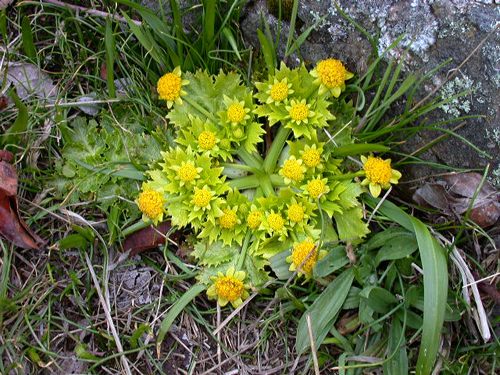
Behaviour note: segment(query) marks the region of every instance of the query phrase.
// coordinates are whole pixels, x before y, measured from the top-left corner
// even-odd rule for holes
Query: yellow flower
[[[135,202],[136,202],[139,208],[143,213],[143,220],[147,221],[151,220],[155,225],[162,220],[164,211],[165,213],[164,205],[165,201],[161,193],[146,187],[141,193]]]
[[[302,124],[308,124],[309,118],[314,116],[315,112],[310,109],[311,105],[307,103],[305,99],[302,99],[300,102],[293,99],[289,101],[289,105],[286,105],[285,108],[288,112],[287,118],[299,125]]]
[[[290,263],[290,271],[294,271],[299,268],[299,273],[304,275],[308,278],[312,276],[313,269],[316,264],[316,262],[322,258],[326,255],[326,251],[317,251],[319,250],[315,243],[309,238],[295,245],[290,256],[285,260]]]
[[[198,137],[198,143],[200,148],[204,150],[210,150],[215,146],[216,142],[216,137],[214,133],[210,131],[202,131]]]
[[[302,160],[297,160],[294,156],[290,156],[284,163],[283,166],[279,172],[284,178],[285,183],[289,184],[293,182],[301,181],[304,177],[304,172],[305,174],[306,168],[302,164]]]
[[[223,209],[223,214],[220,218],[220,223],[222,227],[227,229],[231,229],[235,226],[237,222],[237,218],[236,214],[233,210],[229,209]]]
[[[307,185],[307,191],[310,197],[314,199],[318,198],[319,197],[323,194],[327,192],[326,185],[325,181],[321,179],[312,179]]]
[[[262,212],[256,211],[252,211],[247,217],[247,226],[252,229],[257,229],[260,225],[262,221],[262,216],[263,216]]]
[[[366,178],[360,184],[364,186],[369,185],[369,189],[372,196],[376,198],[380,195],[382,189],[389,189],[391,184],[397,184],[402,175],[399,171],[391,168],[391,159],[384,160],[378,157],[369,156],[368,158],[361,156],[361,160],[363,163],[363,167]]]
[[[297,204],[293,204],[289,207],[288,212],[288,217],[292,222],[296,222],[297,223],[303,220],[304,218],[304,210],[301,205]]]
[[[321,95],[330,90],[335,97],[338,97],[345,88],[345,81],[355,76],[345,68],[341,61],[333,59],[319,61],[316,67],[310,74],[317,78],[314,83],[321,85],[320,86],[319,94]]]
[[[182,74],[180,67],[176,67],[173,71],[164,75],[158,80],[157,85],[157,90],[160,99],[167,101],[167,107],[171,108],[174,102],[178,104],[182,104],[181,95],[187,94],[182,90],[182,86],[186,85],[190,82],[186,80],[182,80],[181,76]]]
[[[247,290],[251,287],[243,283],[246,277],[246,273],[243,271],[235,271],[235,267],[232,266],[227,270],[225,275],[219,271],[217,276],[211,277],[211,280],[215,282],[207,289],[207,295],[209,299],[217,299],[219,305],[223,307],[230,302],[235,309],[244,302],[242,301],[246,299],[250,296]]]
[[[273,213],[274,214],[270,214],[267,218],[267,221],[270,228],[275,231],[279,231],[283,228],[285,223],[283,217],[278,212],[277,214]]]
[[[277,81],[275,78],[275,83],[271,86],[270,87],[268,104],[273,102],[277,102],[285,100],[289,94],[293,93],[294,91],[290,89],[292,85],[287,82],[287,78],[286,78],[282,81]]]
[[[314,148],[312,148],[304,150],[301,156],[304,163],[307,167],[314,168],[318,166],[320,164],[321,160],[321,154],[318,150]]]
[[[191,164],[184,164],[178,169],[177,174],[180,180],[184,182],[188,182],[193,181],[196,177],[198,173],[196,167]]]
[[[195,206],[200,208],[205,207],[210,203],[212,197],[212,193],[210,191],[203,189],[200,189],[196,190],[193,196],[193,202]]]

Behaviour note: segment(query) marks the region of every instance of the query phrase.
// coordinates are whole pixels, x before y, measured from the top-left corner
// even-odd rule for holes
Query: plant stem
[[[248,229],[243,243],[241,251],[239,255],[237,263],[234,271],[238,271],[242,268],[246,255],[249,245],[250,239],[252,235],[252,230]]]
[[[262,161],[255,155],[251,154],[241,146],[236,150],[237,154],[244,163],[251,167],[255,168],[259,170],[262,170]]]
[[[286,141],[291,131],[291,129],[281,126],[273,142],[268,154],[264,160],[263,169],[267,174],[271,174],[275,168],[280,155]]]
[[[250,175],[252,176],[247,176],[231,180],[228,183],[229,186],[234,189],[235,188],[239,190],[243,190],[252,188],[256,188],[260,186],[260,184],[258,178],[254,175]]]
[[[344,180],[351,179],[357,177],[364,177],[365,175],[365,171],[358,171],[360,172],[346,174],[338,175],[334,175],[329,177],[329,180]]]
[[[284,181],[283,177],[277,174],[273,174],[269,176],[271,182],[273,186],[274,187],[276,188],[287,187],[287,185]]]
[[[259,170],[250,166],[244,164],[232,163],[220,163],[219,165],[225,168],[232,168],[250,172],[256,174],[254,173],[259,173]]]

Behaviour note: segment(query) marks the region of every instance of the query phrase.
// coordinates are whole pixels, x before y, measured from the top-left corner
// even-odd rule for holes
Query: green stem
[[[291,129],[282,126],[279,130],[274,139],[268,154],[264,160],[263,169],[267,174],[271,174],[275,168],[280,155],[282,150],[289,135],[291,131]]]
[[[241,252],[239,255],[237,263],[234,271],[238,271],[242,268],[246,255],[249,245],[250,239],[252,235],[252,230],[248,229],[243,243]]]
[[[220,163],[220,167],[221,166],[225,168],[232,168],[246,171],[256,174],[254,173],[259,173],[259,170],[250,166],[244,164],[230,163]]]
[[[271,182],[270,178],[266,175],[261,175],[259,179],[260,183],[260,187],[261,187],[263,192],[266,197],[268,197],[274,194],[274,188],[272,183]]]
[[[124,229],[121,234],[125,237],[139,230],[147,227],[153,224],[150,222],[146,222],[141,220],[141,221],[138,222]]]
[[[329,180],[344,180],[351,179],[357,177],[364,177],[365,175],[365,171],[361,171],[354,173],[350,173],[346,174],[329,176]]]
[[[277,174],[273,174],[269,176],[271,182],[273,186],[273,187],[277,188],[286,187],[288,186],[284,181],[283,177]]]
[[[198,103],[187,96],[183,96],[182,100],[184,100],[189,104],[194,107],[200,112],[203,114],[216,125],[217,121],[214,116],[199,104]]]
[[[258,178],[254,175],[250,175],[252,176],[247,176],[235,179],[228,181],[228,184],[231,188],[241,190],[252,188],[256,188],[260,186],[260,184]]]
[[[262,170],[262,162],[259,157],[256,156],[249,153],[244,147],[240,146],[236,151],[237,154],[242,161],[249,166],[250,166],[257,169]]]

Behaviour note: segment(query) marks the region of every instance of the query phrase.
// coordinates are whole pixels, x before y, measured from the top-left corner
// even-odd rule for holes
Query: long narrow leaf
[[[114,75],[114,61],[115,41],[114,36],[112,32],[112,23],[110,17],[107,17],[106,20],[105,42],[106,52],[106,61],[107,75],[107,79],[109,98],[115,98],[116,96],[115,92]]]
[[[354,274],[351,267],[343,272],[332,282],[328,286],[323,292],[306,311],[301,318],[297,331],[296,346],[298,352],[300,353],[307,349],[310,345],[309,332],[306,319],[308,313],[310,315],[313,335],[316,345],[318,349],[334,322],[349,292],[354,278]]]
[[[197,284],[192,287],[178,299],[172,307],[168,312],[165,317],[160,328],[157,338],[157,347],[160,347],[166,335],[172,324],[176,318],[182,311],[187,305],[190,302],[198,295],[206,289],[206,286],[201,284]]]
[[[423,223],[419,220],[407,214],[397,206],[385,200],[379,210],[396,222],[415,233],[417,239],[424,275],[423,279],[424,291],[424,296],[423,329],[416,371],[416,375],[427,375],[431,373],[436,358],[440,343],[440,337],[443,325],[447,300],[448,286],[448,272],[445,251],[437,242]],[[379,199],[367,198],[367,200],[375,204],[379,202]]]
[[[223,32],[223,34],[229,42],[233,50],[237,56],[239,61],[241,61],[241,58],[237,44],[237,43],[230,29],[226,27],[224,27]]]
[[[32,59],[36,59],[36,49],[34,44],[32,31],[31,29],[29,17],[25,16],[22,19],[21,25],[22,35],[22,42],[24,50],[27,56]]]
[[[25,132],[28,126],[28,112],[27,108],[24,104],[19,98],[13,90],[11,96],[13,100],[15,105],[19,111],[16,119],[13,125],[5,132],[4,137],[0,137],[0,144],[15,144],[19,138],[19,134]]]
[[[259,30],[258,28],[257,33],[261,48],[261,51],[264,56],[264,57],[269,74],[273,74],[276,66],[275,57],[275,55],[268,40],[265,36],[260,29]]]

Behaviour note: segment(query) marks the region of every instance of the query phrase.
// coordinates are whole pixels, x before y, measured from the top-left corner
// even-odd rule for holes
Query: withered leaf
[[[171,229],[170,222],[164,222],[155,227],[151,225],[136,232],[135,232],[126,238],[123,245],[123,251],[125,252],[130,250],[130,255],[134,255],[143,251],[165,244],[165,238]]]
[[[8,101],[7,97],[4,95],[0,95],[0,111],[7,107]]]
[[[19,215],[16,195],[17,189],[17,173],[14,167],[6,161],[12,159],[12,153],[5,151],[0,151],[0,237],[9,241],[20,248],[31,249],[39,249],[38,244],[44,244],[45,242],[29,229],[29,228]]]
[[[500,194],[486,181],[475,195],[482,179],[482,174],[471,172],[465,172],[463,173],[453,173],[443,176],[444,181],[438,181],[434,183],[428,183],[417,190],[413,197],[414,201],[421,205],[439,210],[442,214],[450,216],[461,215],[465,214],[469,208],[472,199],[476,196],[469,217],[474,222],[481,227],[487,227],[494,224],[500,216],[500,205],[499,198]]]

